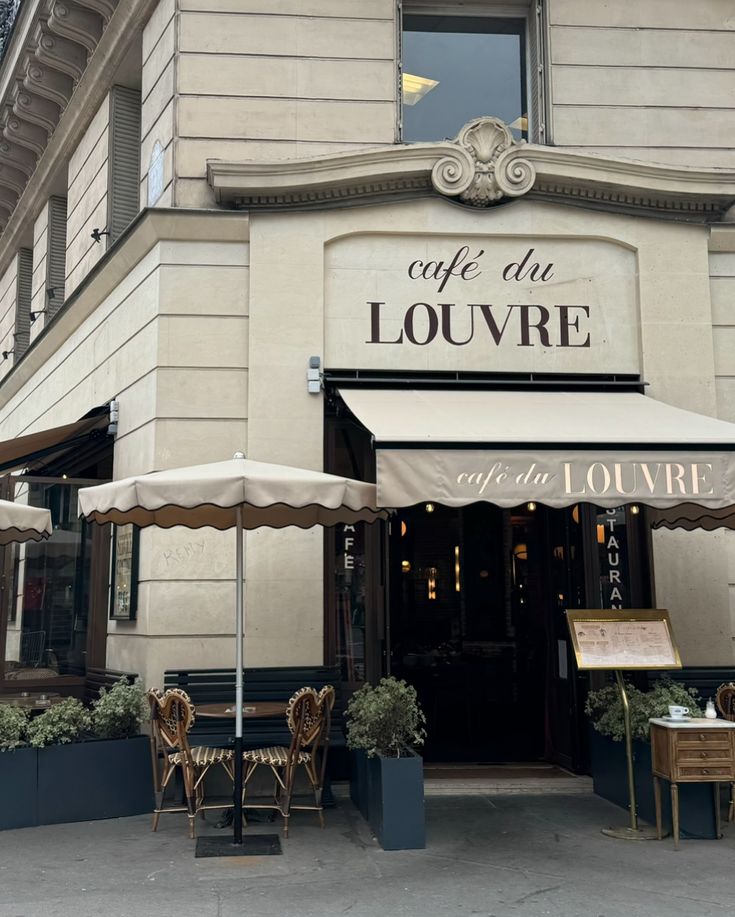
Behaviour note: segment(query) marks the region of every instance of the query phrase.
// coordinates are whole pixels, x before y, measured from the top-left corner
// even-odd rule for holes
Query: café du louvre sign
[[[394,204],[402,199],[442,197],[464,208],[468,216],[427,233],[398,231],[387,214],[384,231],[358,232],[324,242],[325,366],[353,369],[506,372],[641,374],[636,253],[613,240],[529,230],[495,207],[519,198],[580,205],[602,211],[707,224],[723,220],[735,201],[735,173],[641,163],[519,142],[499,119],[484,116],[467,124],[453,141],[394,145],[292,160],[265,162],[208,161],[208,180],[219,203],[251,211],[327,210],[362,203]],[[380,505],[401,506],[431,500],[454,506],[484,500],[507,508],[531,499],[557,508],[585,501],[609,508],[633,502],[651,506],[655,525],[713,528],[735,520],[735,425],[679,409],[635,393],[363,390],[346,388],[340,393],[356,417],[373,433],[377,458],[377,485]]]
[[[668,405],[641,394],[624,392],[402,390],[354,388],[339,391],[352,412],[373,433],[377,459],[378,503],[387,506],[404,506],[427,500],[455,507],[482,500],[508,508],[529,500],[561,508],[583,501],[607,508],[633,502],[654,508],[654,525],[714,528],[720,525],[735,527],[735,425]]]

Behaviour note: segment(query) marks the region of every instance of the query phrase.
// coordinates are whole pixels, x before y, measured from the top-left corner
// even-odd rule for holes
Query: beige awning
[[[52,534],[52,526],[51,516],[48,509],[32,507],[27,505],[4,500],[0,500],[0,545],[5,545],[16,542],[39,541],[46,539]]]
[[[640,394],[621,392],[415,390],[363,389],[340,389],[341,396],[355,416],[372,432],[376,443],[378,502],[384,506],[404,506],[427,500],[457,506],[483,500],[506,508],[533,500],[556,508],[584,501],[609,507],[635,502],[665,510],[687,503],[717,511],[735,505],[735,424],[676,408]]]
[[[108,421],[106,408],[97,408],[89,415],[77,421],[60,426],[54,427],[0,442],[0,473],[4,473],[24,467],[35,460],[49,457],[89,440],[90,435],[94,435],[107,426]]]

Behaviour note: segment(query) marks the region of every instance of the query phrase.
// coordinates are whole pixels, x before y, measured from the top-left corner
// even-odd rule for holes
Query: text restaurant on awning
[[[342,388],[339,393],[352,412],[373,435],[376,453],[378,500],[381,506],[400,507],[428,500],[455,507],[483,500],[505,508],[531,500],[559,509],[582,501],[607,508],[635,502],[652,508],[651,523],[657,526],[696,528],[735,527],[735,424],[677,408],[641,394],[625,392],[402,390]]]

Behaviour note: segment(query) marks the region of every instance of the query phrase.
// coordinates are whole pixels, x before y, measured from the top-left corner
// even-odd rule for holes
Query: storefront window
[[[380,536],[376,526],[360,523],[353,525],[342,525],[326,530],[326,548],[331,568],[331,583],[327,592],[326,623],[327,644],[325,656],[340,665],[342,678],[347,685],[355,686],[368,679],[369,649],[372,640],[374,650],[377,636],[374,605],[377,597],[376,582],[370,583],[367,571],[369,564],[370,540]],[[326,428],[327,440],[326,467],[329,472],[361,480],[374,480],[373,458],[368,432],[349,417],[328,416]]]
[[[37,481],[27,479],[14,482],[16,501],[50,509],[54,531],[49,541],[8,546],[5,550],[5,588],[0,621],[4,626],[0,638],[4,644],[4,678],[8,681],[35,680],[67,675],[84,675],[86,668],[92,529],[78,518],[77,495],[80,485],[68,482]]]
[[[524,48],[525,24],[524,20],[465,16],[405,15],[403,21],[402,75],[403,125],[402,137],[406,141],[432,141],[455,137],[465,123],[484,114],[495,116],[509,124],[519,138],[527,133]]]
[[[336,600],[337,661],[341,668],[343,677],[348,683],[365,681],[365,671],[366,651],[366,599],[365,524],[339,526],[335,534],[335,555],[334,584]]]

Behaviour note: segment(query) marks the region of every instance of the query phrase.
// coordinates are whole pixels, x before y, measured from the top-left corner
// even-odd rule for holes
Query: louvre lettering
[[[384,301],[367,301],[370,311],[370,335],[365,343],[425,346],[439,338],[454,346],[465,346],[475,339],[482,337],[491,345],[498,346],[503,342],[514,342],[517,347],[534,347],[589,348],[591,343],[589,327],[590,307],[585,305],[558,304],[554,305],[470,303],[465,304],[416,302],[403,309],[394,307]],[[394,328],[390,333],[385,330],[386,321]],[[396,320],[401,327],[396,329]]]

